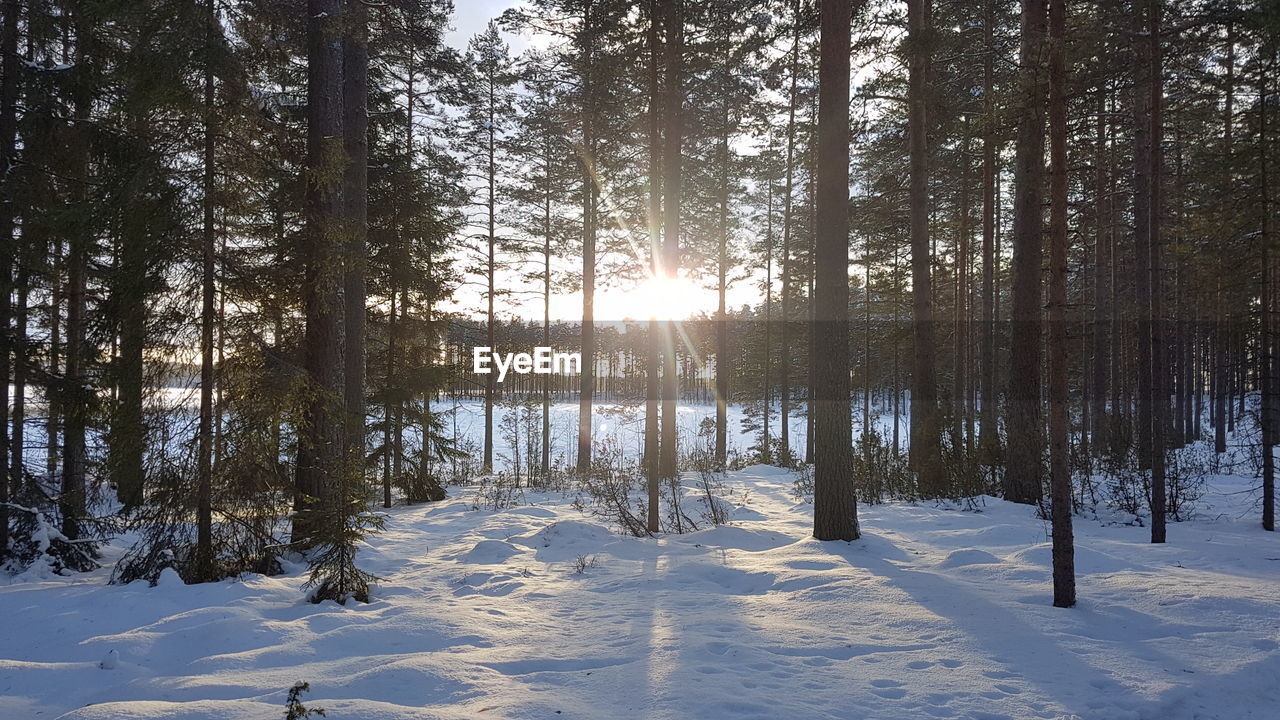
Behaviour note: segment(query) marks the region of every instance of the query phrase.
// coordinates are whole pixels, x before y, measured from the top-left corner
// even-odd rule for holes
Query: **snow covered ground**
[[[1085,718],[1161,720],[1275,718],[1280,704],[1280,537],[1259,531],[1244,480],[1212,477],[1198,520],[1170,525],[1168,545],[1150,546],[1146,528],[1076,518],[1080,606],[1067,611],[1050,607],[1048,528],[1027,508],[988,498],[978,512],[928,504],[862,506],[863,540],[820,543],[809,537],[811,508],[792,497],[792,476],[775,468],[751,467],[728,478],[736,506],[732,525],[646,540],[621,536],[558,494],[525,494],[531,504],[504,511],[475,511],[465,487],[439,505],[392,509],[386,530],[361,551],[361,565],[383,577],[370,604],[307,604],[301,571],[190,587],[172,577],[158,585],[105,586],[107,572],[0,586],[0,718],[128,719],[132,718],[257,719],[282,718],[286,690],[299,679],[311,682],[304,702],[336,719],[449,718]],[[575,574],[579,555],[596,564]]]

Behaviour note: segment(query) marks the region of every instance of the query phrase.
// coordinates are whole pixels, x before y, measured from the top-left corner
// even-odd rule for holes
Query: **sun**
[[[707,293],[686,278],[650,277],[626,294],[628,307],[628,314],[638,320],[682,320],[698,313],[707,299]]]
[[[680,320],[688,318],[703,310],[703,306],[707,300],[706,293],[694,283],[683,277],[649,277],[630,290],[611,292],[605,307],[599,308],[596,314],[597,319],[647,320],[651,319],[663,321]]]

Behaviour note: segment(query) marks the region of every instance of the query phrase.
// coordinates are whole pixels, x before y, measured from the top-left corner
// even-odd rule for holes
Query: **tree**
[[[11,290],[10,279],[15,259],[13,254],[15,206],[12,200],[13,194],[8,186],[16,151],[18,84],[18,66],[17,43],[20,7],[16,0],[7,0],[2,7],[3,17],[0,21],[0,48],[3,76],[0,80],[0,180],[3,184],[3,192],[0,196],[0,380],[0,460],[0,559],[9,554],[10,490],[10,459],[9,386],[11,349],[9,339]],[[20,446],[14,450],[20,457],[22,450]]]
[[[994,40],[996,22],[994,0],[987,0],[984,7],[983,104],[982,159],[982,238],[981,245],[982,267],[982,305],[980,419],[978,444],[987,465],[995,465],[999,454],[998,411],[995,364],[995,247],[996,181],[996,108],[994,94],[996,50]]]
[[[196,574],[208,578],[213,577],[212,519],[214,352],[216,284],[215,173],[216,147],[216,95],[213,62],[213,46],[220,28],[213,0],[206,2],[205,60],[203,83],[204,117],[201,251],[200,390],[197,483],[196,499],[197,513]]]
[[[363,479],[365,466],[366,424],[365,376],[366,264],[368,212],[368,14],[365,0],[344,0],[341,55],[342,148],[344,161],[342,183],[343,222],[340,226],[345,237],[342,250],[343,354],[343,400],[346,416],[343,430],[345,462],[350,464],[351,472]]]
[[[333,502],[344,465],[343,429],[345,420],[342,338],[344,307],[340,290],[342,286],[345,152],[343,125],[343,85],[342,0],[308,0],[307,146],[304,258],[306,268],[303,289],[306,327],[302,350],[307,386],[307,408],[299,432],[297,468],[298,507],[294,522],[294,542],[314,540],[317,510]]]
[[[662,131],[661,105],[660,40],[658,0],[650,0],[647,7],[648,101],[647,115],[648,173],[647,214],[649,273],[651,279],[656,280],[661,270],[661,251],[662,177],[661,173],[662,155],[661,137]],[[647,328],[648,332],[645,362],[646,389],[644,464],[646,477],[647,507],[646,530],[651,533],[659,531],[660,455],[661,449],[659,409],[660,385],[660,369],[659,322],[651,316]]]
[[[814,424],[814,537],[820,540],[856,540],[859,536],[856,503],[852,480],[852,441],[850,397],[849,302],[849,189],[849,138],[850,26],[852,11],[850,0],[823,0],[821,7],[821,59],[819,73],[817,216],[815,298],[815,322],[811,352],[816,361]]]
[[[1068,453],[1069,417],[1067,371],[1067,234],[1068,230],[1067,123],[1067,73],[1065,65],[1065,30],[1066,0],[1050,0],[1049,19],[1050,154],[1051,158],[1050,186],[1051,206],[1050,233],[1049,329],[1048,346],[1050,481],[1052,508],[1052,556],[1054,593],[1053,606],[1072,607],[1076,602],[1072,521],[1073,502]]]
[[[675,281],[681,265],[680,235],[681,231],[682,151],[683,141],[684,6],[684,0],[672,0],[664,4],[664,56],[665,62],[663,112],[663,232],[662,277]],[[659,475],[664,478],[676,477],[678,473],[677,420],[678,387],[677,366],[677,340],[672,317],[662,322],[663,340],[661,437],[659,452]]]
[[[911,433],[910,458],[924,492],[937,496],[945,492],[941,454],[936,381],[932,277],[930,266],[932,258],[929,229],[927,84],[933,32],[930,22],[930,0],[910,0],[908,4],[908,63],[909,67],[908,138],[910,161],[910,221],[914,342],[911,402]]]
[[[1005,500],[1030,504],[1037,502],[1042,495],[1042,435],[1040,417],[1041,327],[1041,273],[1042,257],[1045,99],[1045,54],[1046,0],[1026,0],[1022,7],[1022,34],[1019,53],[1020,66],[1019,93],[1022,105],[1018,116],[1014,177],[1015,191],[1013,257],[1012,321],[1010,351],[1010,380],[1007,405],[1007,454],[1003,485]]]
[[[466,130],[464,134],[472,161],[481,167],[483,218],[483,267],[481,272],[487,283],[485,295],[487,306],[486,334],[488,347],[495,347],[495,304],[499,291],[497,274],[506,264],[498,260],[498,249],[510,249],[511,242],[498,235],[498,217],[505,190],[498,185],[503,180],[502,157],[507,141],[506,134],[515,111],[513,86],[517,78],[507,45],[501,38],[496,22],[491,21],[485,31],[471,40],[468,49],[467,66],[470,70],[463,93],[466,98]],[[491,372],[485,378],[485,419],[483,467],[487,473],[492,470],[494,447],[494,405],[496,393],[496,375]]]

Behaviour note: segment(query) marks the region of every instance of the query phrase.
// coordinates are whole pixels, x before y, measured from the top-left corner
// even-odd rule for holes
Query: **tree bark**
[[[346,246],[343,283],[344,363],[344,398],[347,419],[344,431],[346,459],[356,477],[363,478],[366,434],[365,365],[367,202],[368,132],[368,19],[365,0],[345,0],[344,34],[342,46],[342,123],[345,155],[344,190]]]
[[[664,224],[663,251],[663,270],[668,280],[675,280],[680,263],[680,248],[683,115],[682,111],[683,97],[682,78],[683,66],[684,16],[683,0],[673,0],[665,4],[665,94],[663,106],[664,131],[663,164],[663,220]],[[670,478],[678,475],[677,420],[678,386],[677,345],[673,319],[666,318],[662,325],[664,336],[660,462],[659,471],[662,478]]]
[[[1151,68],[1148,74],[1149,141],[1147,158],[1150,164],[1147,234],[1147,247],[1149,252],[1148,313],[1149,351],[1150,362],[1148,399],[1150,406],[1148,433],[1150,443],[1152,543],[1164,543],[1166,533],[1166,502],[1165,457],[1167,438],[1165,423],[1168,395],[1165,376],[1161,276],[1162,175],[1163,171],[1162,132],[1163,77],[1160,38],[1160,0],[1149,0],[1147,41],[1150,47],[1147,55]]]
[[[981,378],[979,439],[982,461],[994,467],[999,456],[998,407],[995,377],[995,261],[994,257],[996,197],[995,189],[996,159],[994,85],[995,48],[994,43],[994,0],[989,0],[985,6],[984,30],[986,46],[984,54],[982,168],[983,197],[982,224],[982,254],[983,292],[981,353]]]
[[[1066,608],[1074,606],[1076,601],[1072,520],[1072,497],[1068,443],[1069,427],[1066,314],[1067,292],[1067,186],[1067,116],[1065,52],[1065,0],[1051,0],[1049,10],[1049,47],[1051,188],[1049,319],[1048,353],[1050,410],[1049,427],[1052,528],[1053,606]]]
[[[793,39],[790,62],[790,88],[788,98],[788,119],[786,133],[786,155],[784,189],[783,232],[780,266],[781,283],[780,332],[779,342],[780,356],[779,380],[780,404],[780,423],[779,434],[781,455],[777,461],[788,466],[793,462],[790,444],[791,383],[790,376],[791,364],[789,340],[790,306],[792,291],[792,272],[791,245],[793,222],[793,195],[795,140],[800,41],[800,0],[792,0]]]
[[[580,46],[582,68],[581,73],[581,152],[583,219],[582,267],[583,314],[581,329],[581,348],[582,362],[580,379],[578,441],[576,467],[578,474],[586,474],[590,470],[592,462],[592,420],[595,383],[595,345],[594,310],[596,235],[595,213],[596,205],[595,153],[596,141],[594,126],[595,102],[594,69],[595,55],[593,4],[591,0],[587,0],[584,7],[582,25],[577,41]]]
[[[312,502],[327,503],[333,496],[344,453],[344,426],[347,422],[343,354],[344,313],[343,291],[345,165],[343,93],[343,0],[308,0],[308,104],[307,157],[304,214],[305,229],[303,294],[306,325],[302,353],[309,386],[307,406],[299,432],[297,471],[298,512],[294,516],[293,541],[308,542],[316,528],[311,511]]]
[[[1040,411],[1041,315],[1041,284],[1043,212],[1045,102],[1045,46],[1046,0],[1024,0],[1022,8],[1022,35],[1020,49],[1020,89],[1023,105],[1019,118],[1015,154],[1015,204],[1013,254],[1012,330],[1010,348],[1010,372],[1007,411],[1008,454],[1003,485],[1006,500],[1034,505],[1042,497],[1042,436]]]
[[[852,474],[852,441],[850,397],[849,300],[849,174],[850,23],[852,10],[850,0],[822,0],[820,16],[821,25],[817,143],[818,157],[816,208],[814,326],[810,351],[815,360],[814,451],[814,537],[820,540],[856,540],[859,536],[856,503]]]
[[[81,537],[81,522],[86,513],[85,435],[91,394],[85,383],[85,328],[87,269],[92,231],[86,222],[72,225],[67,252],[67,303],[65,377],[62,396],[64,413],[62,486],[59,501],[63,535],[72,541]],[[74,86],[72,103],[74,116],[70,165],[73,178],[71,204],[83,218],[89,215],[87,188],[89,166],[90,136],[89,116],[92,104],[89,61],[92,43],[90,22],[80,13],[72,16],[75,40],[74,71],[79,76]]]
[[[198,474],[196,498],[197,532],[195,563],[196,580],[213,580],[212,517],[211,498],[212,486],[214,363],[214,335],[216,286],[215,179],[216,128],[215,81],[212,64],[217,18],[214,0],[206,0],[205,64],[203,81],[204,109],[202,220],[201,311],[201,367],[198,452]]]
[[[0,251],[0,558],[7,557],[9,545],[10,455],[9,392],[12,348],[9,336],[13,267],[17,242],[14,237],[16,209],[10,187],[16,147],[18,84],[18,70],[17,42],[20,7],[18,0],[5,0],[0,35],[3,76],[0,80],[0,191]],[[12,480],[15,490],[19,479],[15,475]],[[12,451],[19,457],[22,451],[18,448]]]
[[[1267,78],[1275,75],[1276,61],[1274,46],[1267,70],[1259,72],[1259,186],[1261,213],[1260,239],[1264,252],[1263,263],[1266,281],[1263,287],[1265,298],[1262,304],[1262,331],[1263,365],[1261,369],[1264,381],[1262,414],[1265,424],[1261,429],[1263,457],[1262,524],[1264,530],[1275,531],[1275,445],[1280,432],[1277,423],[1280,419],[1280,400],[1277,396],[1276,364],[1280,359],[1275,357],[1274,317],[1276,297],[1276,262],[1271,247],[1271,213],[1269,188],[1267,102],[1268,87]]]
[[[727,456],[727,412],[729,396],[729,381],[732,374],[732,365],[729,350],[729,330],[726,301],[728,264],[730,157],[729,141],[730,129],[730,113],[729,82],[732,71],[731,58],[731,33],[726,29],[723,41],[721,71],[723,85],[720,89],[720,136],[718,140],[718,164],[719,168],[718,189],[717,306],[715,385],[716,414],[714,448],[714,459],[717,467],[724,468]]]
[[[911,430],[909,451],[910,464],[917,474],[921,493],[937,498],[946,492],[941,456],[936,377],[928,186],[929,180],[927,137],[927,92],[933,29],[929,24],[930,0],[908,0],[908,45],[909,59],[908,138],[910,162],[910,231],[912,251],[912,285],[914,342],[910,414]]]
[[[661,229],[662,175],[660,54],[658,0],[649,0],[647,41],[649,54],[648,161],[648,221],[650,272],[651,281],[657,281],[661,272]],[[660,329],[658,321],[651,317],[648,323],[646,355],[646,399],[644,455],[647,491],[647,530],[652,534],[659,530],[660,437],[659,420],[660,376]]]

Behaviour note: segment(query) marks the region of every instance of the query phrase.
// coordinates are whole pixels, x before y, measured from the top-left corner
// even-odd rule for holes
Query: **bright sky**
[[[598,274],[595,304],[595,318],[600,321],[621,320],[645,320],[652,315],[660,319],[679,319],[704,313],[713,313],[718,302],[715,290],[694,282],[652,283],[619,280]],[[499,16],[504,10],[522,4],[522,0],[454,0],[453,28],[446,37],[447,43],[464,51],[471,37],[483,31],[490,19]],[[499,286],[512,290],[512,294],[499,300],[498,314],[505,316],[513,314],[538,321],[543,315],[540,281],[525,281],[513,275],[499,278]],[[582,314],[582,293],[578,292],[556,292],[551,303],[552,320],[578,320]],[[468,278],[455,295],[452,309],[477,316],[484,304],[477,278]],[[760,301],[750,281],[744,281],[729,290],[728,301],[731,308]],[[514,56],[529,46],[529,39],[507,33],[506,37]],[[572,267],[580,267],[579,258],[569,258]]]

